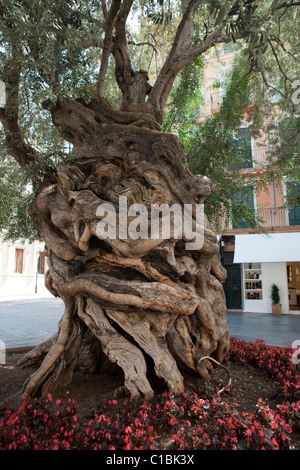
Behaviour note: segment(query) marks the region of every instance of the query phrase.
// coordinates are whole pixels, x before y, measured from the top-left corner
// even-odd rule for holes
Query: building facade
[[[288,210],[285,203],[288,190],[300,191],[300,186],[291,181],[282,179],[261,188],[249,186],[249,206],[255,213],[260,221],[258,230],[251,229],[245,221],[235,221],[224,227],[219,235],[220,241],[220,248],[223,264],[227,271],[227,279],[224,284],[228,310],[247,312],[272,313],[271,284],[276,284],[279,290],[282,313],[287,314],[300,313],[300,206]],[[215,88],[216,81],[222,84],[222,80],[232,61],[234,54],[227,45],[221,49],[219,54],[208,59],[205,71],[205,87],[206,93],[204,106],[201,111],[201,119],[208,117],[219,110],[224,92],[222,86]],[[239,171],[244,175],[246,182],[249,175],[259,176],[265,169],[272,151],[269,136],[265,136],[258,141],[251,139],[246,122],[238,131],[243,141],[247,153],[244,164]]]
[[[0,242],[0,298],[9,298],[7,297],[21,298],[25,296],[50,296],[49,292],[46,288],[44,282],[47,269],[47,260],[44,253],[44,243],[37,241],[30,243],[23,241],[13,243],[7,242]]]

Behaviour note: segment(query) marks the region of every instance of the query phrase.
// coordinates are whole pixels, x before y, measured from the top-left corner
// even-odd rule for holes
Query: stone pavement
[[[300,314],[287,314],[277,315],[261,313],[245,313],[230,311],[227,313],[231,337],[232,336],[241,339],[245,341],[254,342],[258,339],[263,339],[269,346],[285,346],[292,345],[293,341],[298,341],[298,345],[294,345],[299,348],[300,342]]]
[[[0,301],[0,341],[4,342],[6,350],[34,346],[44,341],[57,331],[59,321],[64,313],[64,305],[61,299],[58,299],[52,296],[47,298],[38,298],[6,299]]]
[[[0,345],[4,343],[6,350],[34,346],[49,338],[53,334],[57,331],[59,321],[63,315],[64,307],[62,300],[51,296],[47,298],[30,297],[20,299],[12,298],[0,299]],[[300,314],[278,315],[255,313],[244,313],[229,311],[228,316],[230,335],[248,341],[253,342],[260,338],[265,340],[266,344],[277,346],[282,346],[291,345],[295,341],[300,341]]]

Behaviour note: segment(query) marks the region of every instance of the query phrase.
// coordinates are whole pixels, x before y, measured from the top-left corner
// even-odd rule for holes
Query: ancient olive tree
[[[70,382],[81,351],[88,348],[89,356],[88,368],[93,371],[106,361],[117,364],[124,374],[125,388],[133,395],[141,394],[148,399],[154,396],[147,371],[151,366],[172,393],[180,393],[183,386],[182,367],[208,379],[214,366],[209,359],[198,361],[205,355],[222,362],[229,348],[229,334],[222,282],[226,276],[221,264],[217,238],[204,219],[199,223],[197,212],[210,192],[210,182],[205,176],[193,175],[186,166],[183,146],[175,135],[161,133],[164,108],[176,76],[185,66],[217,44],[244,39],[252,68],[260,50],[267,44],[269,24],[294,3],[243,1],[217,1],[185,0],[173,3],[180,13],[172,23],[176,26],[168,54],[151,86],[146,70],[136,70],[129,52],[127,25],[130,12],[137,2],[131,0],[100,2],[67,2],[25,1],[17,5],[28,28],[16,26],[16,3],[0,7],[1,37],[7,53],[1,69],[1,78],[6,84],[6,103],[0,111],[7,150],[25,171],[39,166],[41,145],[36,142],[37,136],[25,136],[19,121],[20,84],[26,74],[48,87],[49,98],[43,103],[61,137],[72,144],[72,154],[57,166],[41,164],[43,177],[32,181],[36,196],[30,208],[30,214],[45,247],[49,268],[45,281],[49,291],[63,300],[65,308],[57,334],[26,354],[20,362],[21,366],[36,364],[37,370],[26,382],[25,389],[29,394],[46,393]],[[95,94],[88,101],[83,97],[72,98],[65,93],[63,75],[67,74],[68,54],[71,48],[101,50],[101,62]],[[193,230],[187,235],[177,219],[170,218],[169,232],[158,225],[158,236],[153,236],[151,210],[161,206],[165,208],[157,212],[163,220],[163,210],[172,207],[190,209]],[[113,58],[115,77],[122,96],[119,107],[113,107],[105,97],[105,85]],[[203,238],[198,249],[189,249],[197,230]],[[47,64],[43,59],[50,45],[53,55]],[[107,231],[99,235],[99,225]],[[130,235],[130,226],[136,229]]]

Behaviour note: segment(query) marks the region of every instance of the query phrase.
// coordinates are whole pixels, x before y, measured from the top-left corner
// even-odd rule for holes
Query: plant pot
[[[282,313],[281,304],[272,304],[272,313],[275,314],[280,314]]]

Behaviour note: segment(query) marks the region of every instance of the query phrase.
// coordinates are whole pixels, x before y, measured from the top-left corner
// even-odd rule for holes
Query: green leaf
[[[222,5],[220,8],[219,13],[215,22],[215,26],[219,26],[223,21],[225,18],[227,13],[227,9],[226,5]]]

